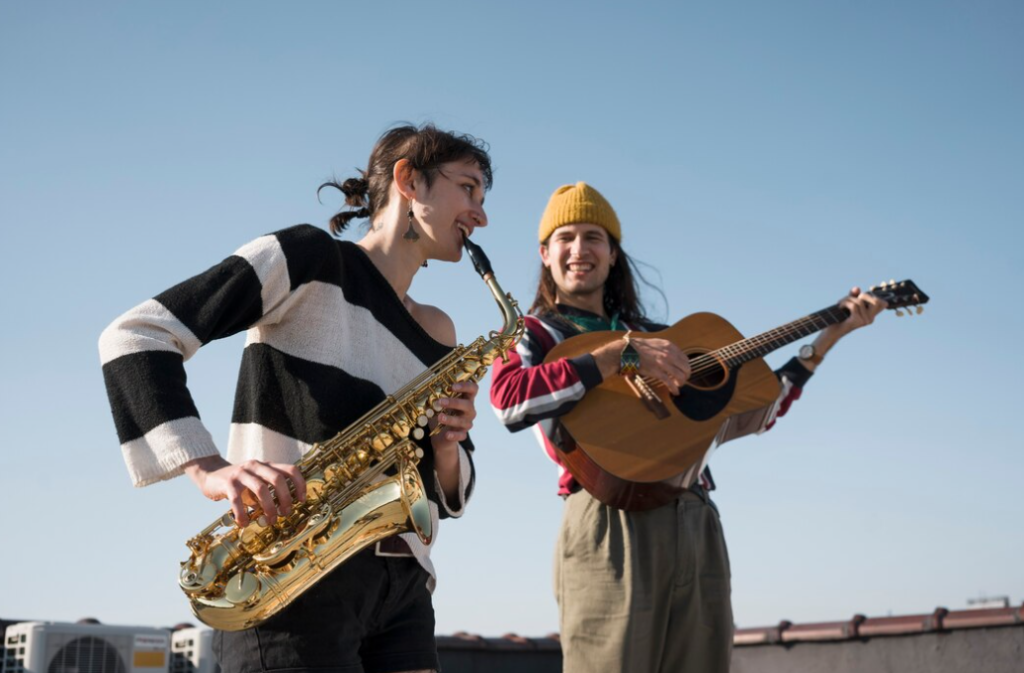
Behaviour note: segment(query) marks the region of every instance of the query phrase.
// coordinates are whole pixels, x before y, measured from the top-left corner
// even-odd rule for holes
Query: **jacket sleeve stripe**
[[[204,272],[184,281],[160,294],[155,299],[180,320],[203,344],[240,332],[256,322],[263,314],[262,286],[255,269],[245,258],[232,256]]]
[[[155,300],[151,299],[130,310],[118,318],[105,329],[100,338],[99,345],[101,364],[106,365],[120,357],[132,354],[153,351],[163,351],[179,354],[183,360],[189,359],[199,348],[202,344],[192,331],[164,306]]]
[[[521,403],[507,408],[501,409],[495,406],[494,410],[500,421],[512,431],[520,430],[545,418],[564,415],[582,398],[587,389],[579,382],[570,387],[552,391],[547,394],[531,398]]]
[[[185,384],[186,377],[180,353],[153,350],[135,353],[118,358],[103,366],[103,373],[119,439],[122,444],[140,438],[155,428],[169,421],[187,417],[198,417],[198,413]],[[139,391],[146,391],[145,396]]]
[[[154,428],[141,437],[122,444],[122,453],[134,485],[140,487],[180,475],[184,464],[194,459],[217,454],[217,449],[210,434],[196,417],[188,417],[167,422]]]

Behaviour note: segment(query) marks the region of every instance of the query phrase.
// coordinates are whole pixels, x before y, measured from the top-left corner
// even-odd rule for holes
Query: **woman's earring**
[[[408,220],[408,228],[403,237],[406,240],[414,242],[418,241],[420,237],[414,228],[414,215],[412,205],[412,200],[410,200],[407,214]]]

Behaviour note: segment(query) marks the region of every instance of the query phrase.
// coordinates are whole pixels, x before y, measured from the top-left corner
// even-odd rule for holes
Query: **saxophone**
[[[491,363],[500,356],[503,360],[523,335],[524,323],[516,301],[499,287],[484,251],[464,236],[464,246],[476,269],[491,291],[505,318],[503,329],[478,338],[468,346],[461,345],[331,439],[315,444],[297,464],[307,483],[307,500],[294,505],[291,514],[270,524],[255,510],[248,526],[238,527],[230,511],[186,542],[192,556],[181,564],[179,582],[197,619],[216,629],[235,631],[253,627],[273,616],[354,554],[384,538],[412,530],[427,545],[433,534],[426,492],[416,467],[424,452],[413,442],[426,436],[430,419],[441,409],[438,399],[453,395],[452,386],[457,382],[482,379]]]

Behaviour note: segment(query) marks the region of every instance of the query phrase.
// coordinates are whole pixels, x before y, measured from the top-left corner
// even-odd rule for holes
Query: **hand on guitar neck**
[[[871,324],[877,315],[888,307],[888,302],[868,292],[862,292],[859,287],[853,287],[848,295],[842,298],[838,305],[851,313],[846,320],[828,327],[821,331],[813,343],[814,350],[818,361],[803,359],[798,360],[804,367],[813,372],[820,363],[820,359],[844,336],[857,329]]]

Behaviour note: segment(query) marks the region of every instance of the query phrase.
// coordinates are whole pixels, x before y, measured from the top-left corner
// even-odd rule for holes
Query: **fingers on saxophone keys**
[[[281,516],[288,516],[292,513],[293,503],[305,501],[307,494],[305,481],[297,465],[275,464],[263,465],[258,471],[258,476],[271,487],[271,498],[276,501],[277,509]],[[268,518],[272,519],[268,512]]]
[[[468,381],[461,381],[452,385],[453,392],[454,392],[462,396],[474,397],[477,393],[479,389],[479,385],[474,381],[470,380]]]
[[[453,412],[447,410],[439,415],[438,420],[443,427],[443,439],[450,441],[461,441],[465,439],[468,431],[473,426],[473,416],[464,414],[460,412]]]
[[[258,522],[262,525],[269,525],[275,521],[279,513],[277,504],[270,487],[265,480],[258,475],[253,473],[246,473],[241,476],[239,480],[245,488],[249,490],[255,498],[257,506],[262,512],[261,520]]]
[[[456,409],[447,409],[439,415],[438,419],[441,424],[449,428],[467,430],[471,427],[476,414],[472,408],[466,409]]]
[[[232,490],[229,493],[228,499],[230,504],[232,515],[237,525],[241,527],[248,525],[249,519],[247,512],[247,507],[244,502],[242,495],[245,489],[239,490]]]
[[[307,495],[306,482],[298,466],[293,465],[282,466],[282,470],[285,474],[288,481],[291,487],[291,491],[297,501],[302,502],[306,501]]]
[[[255,466],[253,471],[261,490],[254,492],[269,523],[273,522],[279,514],[286,516],[290,514],[293,498],[288,477],[278,466],[261,463]]]

